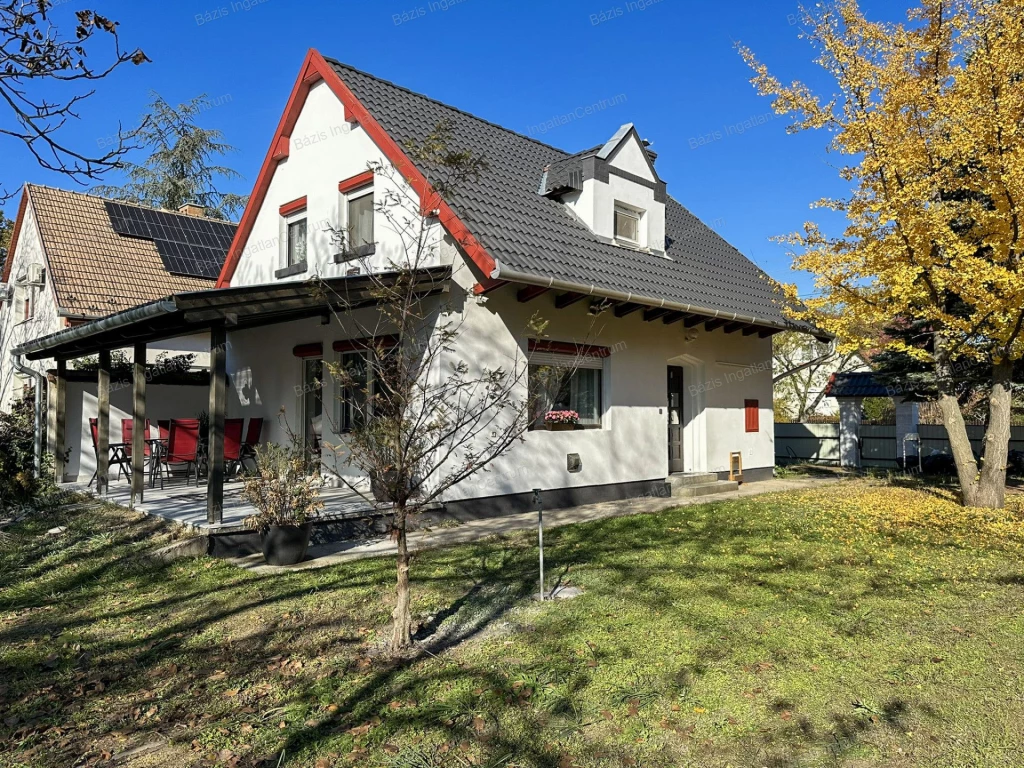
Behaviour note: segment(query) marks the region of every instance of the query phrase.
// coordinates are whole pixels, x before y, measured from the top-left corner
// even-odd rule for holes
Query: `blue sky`
[[[734,0],[728,3],[698,3],[681,0],[571,0],[529,3],[500,0],[378,0],[327,2],[273,0],[190,0],[126,2],[111,0],[58,0],[52,20],[70,33],[73,10],[89,6],[118,21],[124,44],[141,46],[153,63],[124,69],[97,85],[97,93],[81,108],[81,119],[65,128],[64,139],[96,152],[121,123],[135,125],[153,88],[174,104],[205,92],[217,106],[202,115],[203,126],[218,128],[239,151],[229,161],[245,178],[228,186],[244,194],[253,183],[303,56],[309,48],[572,152],[603,142],[624,122],[633,122],[659,153],[658,168],[672,195],[777,279],[799,282],[802,294],[810,290],[809,278],[791,273],[785,248],[768,239],[797,229],[809,218],[826,221],[824,212],[810,212],[810,201],[844,192],[835,170],[841,159],[826,153],[826,133],[786,135],[787,118],[772,116],[768,101],[754,94],[746,67],[732,47],[737,40],[753,48],[785,82],[796,77],[823,88],[830,86],[813,63],[813,49],[798,37],[797,4],[788,0]],[[70,181],[40,169],[16,141],[0,138],[0,179],[8,189],[27,181],[72,188]],[[869,0],[862,5],[871,17],[902,19],[907,5],[889,0]],[[555,127],[544,127],[601,102],[590,114]],[[15,200],[5,210],[13,217]]]

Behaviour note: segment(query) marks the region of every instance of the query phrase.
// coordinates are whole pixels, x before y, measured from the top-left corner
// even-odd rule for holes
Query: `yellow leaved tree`
[[[835,92],[823,98],[798,81],[785,85],[746,47],[739,50],[756,74],[751,81],[762,95],[772,96],[775,111],[794,117],[790,130],[825,129],[831,134],[830,151],[847,157],[839,174],[852,185],[849,198],[818,200],[815,206],[845,213],[847,225],[840,236],[828,236],[812,222],[786,240],[793,246],[794,267],[814,274],[817,297],[804,301],[801,315],[838,336],[845,348],[887,348],[908,354],[934,367],[938,402],[955,457],[965,506],[1003,507],[1014,363],[1024,352],[1024,232],[1024,4],[1019,0],[926,0],[908,13],[907,23],[868,21],[855,0],[836,0],[803,13],[804,34],[818,51],[816,62],[835,80]],[[979,365],[992,372],[986,384],[989,413],[981,467],[975,459],[955,392],[959,371]],[[876,329],[897,323],[923,328],[919,338],[879,335]]]

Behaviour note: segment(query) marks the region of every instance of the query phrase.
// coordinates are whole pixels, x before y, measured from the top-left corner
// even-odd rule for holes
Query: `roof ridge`
[[[344,68],[404,92],[431,102],[520,138],[561,153],[568,158],[579,153],[573,153],[524,134],[492,121],[486,119],[460,108],[367,72],[328,56],[324,56],[325,61],[332,65]],[[586,152],[591,150],[583,150],[580,152]]]
[[[220,224],[238,227],[237,222],[205,216],[195,216],[163,208],[159,208],[121,199],[111,198],[89,193],[66,189],[49,185],[30,182],[26,182],[24,187],[49,190],[93,199],[105,202],[109,202],[137,207],[145,210],[161,212],[193,219],[200,219]]]

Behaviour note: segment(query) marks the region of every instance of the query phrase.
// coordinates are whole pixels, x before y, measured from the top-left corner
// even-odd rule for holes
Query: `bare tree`
[[[856,351],[836,352],[826,357],[830,345],[796,332],[783,332],[773,337],[773,368],[776,375],[795,370],[793,374],[785,377],[775,385],[775,399],[787,416],[798,422],[807,420],[817,409],[826,396],[825,391],[831,374],[852,371],[864,365],[864,361]]]
[[[62,37],[49,18],[53,0],[0,0],[0,103],[8,107],[8,119],[0,123],[0,134],[22,141],[43,168],[64,174],[78,181],[97,178],[104,172],[116,167],[129,146],[132,133],[118,130],[117,142],[102,154],[87,153],[66,143],[57,136],[69,119],[77,118],[79,104],[95,92],[89,89],[60,95],[60,88],[44,87],[47,83],[80,83],[101,80],[125,63],[138,65],[150,60],[140,49],[126,51],[121,48],[116,22],[92,10],[75,10],[76,26],[73,38]],[[96,68],[87,63],[87,49],[97,33],[108,35],[113,43],[113,50],[108,60]],[[13,194],[0,190],[0,202]]]
[[[464,316],[458,302],[466,297],[443,269],[429,270],[443,263],[443,234],[437,219],[421,212],[420,203],[392,166],[373,164],[375,190],[384,190],[375,207],[402,244],[399,254],[383,263],[368,255],[361,258],[361,272],[371,277],[377,310],[337,311],[338,322],[354,337],[366,340],[339,361],[327,365],[340,394],[340,415],[324,408],[335,434],[345,434],[344,445],[322,447],[331,452],[340,480],[380,511],[392,515],[392,536],[397,545],[396,601],[390,647],[396,653],[412,644],[407,527],[410,516],[440,501],[450,489],[486,468],[520,440],[543,408],[545,397],[529,385],[529,353],[518,348],[497,365],[469,363],[460,356],[459,340]],[[477,177],[487,166],[484,158],[447,149],[448,126],[442,124],[423,143],[406,145],[411,158],[433,170],[435,192],[446,196],[463,182]],[[332,231],[343,251],[359,249],[356,231]],[[545,324],[535,314],[523,333],[541,337]],[[346,296],[330,295],[333,304],[346,305]],[[353,478],[345,469],[354,469],[371,484]],[[451,269],[460,269],[458,256],[454,256]],[[572,364],[560,372],[562,377],[571,373]],[[546,376],[548,387],[555,377]]]

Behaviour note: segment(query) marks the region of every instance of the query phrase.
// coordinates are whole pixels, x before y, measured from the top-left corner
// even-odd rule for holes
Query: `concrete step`
[[[715,473],[674,473],[667,478],[667,482],[674,488],[686,486],[708,484],[717,482],[718,478]]]
[[[673,488],[673,497],[686,498],[702,497],[734,491],[739,488],[739,483],[735,481],[717,481],[709,483],[683,485]]]

